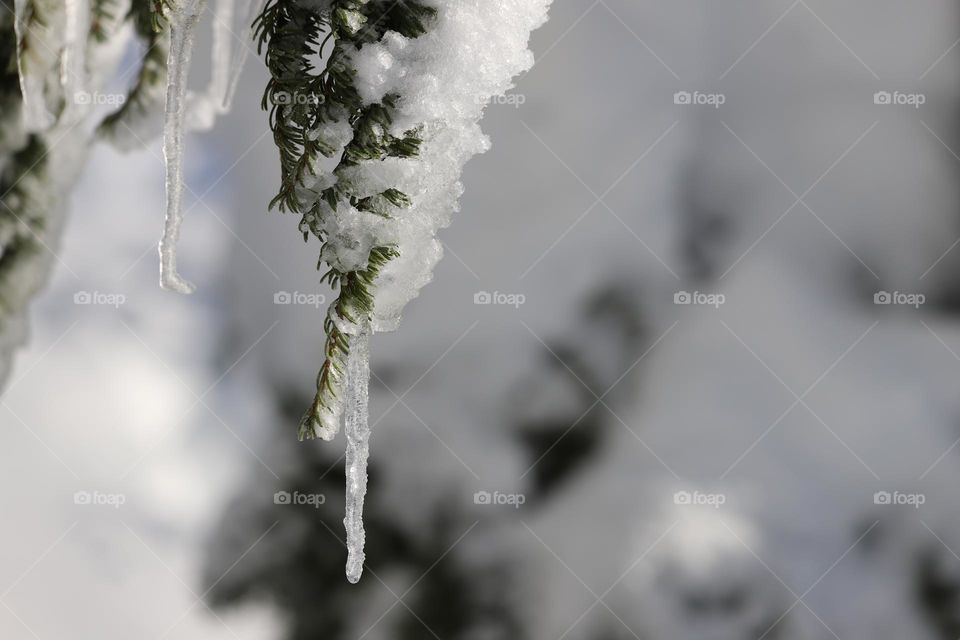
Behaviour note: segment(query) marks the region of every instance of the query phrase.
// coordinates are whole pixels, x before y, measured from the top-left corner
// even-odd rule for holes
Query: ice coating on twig
[[[15,0],[15,31],[17,38],[17,67],[22,98],[23,128],[28,132],[44,131],[53,125],[56,119],[47,103],[47,74],[57,63],[57,53],[62,43],[58,35],[65,29],[66,7],[61,0]]]
[[[160,273],[160,283],[163,288],[185,294],[193,293],[195,286],[178,275],[176,264],[177,260],[176,248],[183,216],[182,210],[184,125],[184,107],[194,35],[194,31],[204,0],[185,0],[184,4],[177,6],[170,17],[170,48],[168,58],[168,78],[165,108],[164,137],[164,155],[166,163],[166,212],[163,236],[159,245],[161,262]]]
[[[344,520],[347,538],[348,557],[346,567],[348,581],[355,584],[361,578],[365,557],[364,551],[365,535],[363,523],[363,508],[367,485],[367,466],[370,432],[368,410],[368,392],[370,372],[369,363],[369,328],[364,326],[351,339],[351,347],[347,363],[347,380],[345,392],[345,434],[347,439],[346,460],[346,514]]]

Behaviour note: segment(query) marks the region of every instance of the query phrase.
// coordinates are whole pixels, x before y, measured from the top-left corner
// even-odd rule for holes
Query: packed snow
[[[411,40],[390,32],[379,42],[365,45],[353,56],[358,90],[367,104],[378,103],[387,93],[400,95],[391,134],[400,137],[411,129],[420,129],[423,142],[418,157],[364,162],[347,172],[359,195],[378,193],[393,185],[411,198],[413,205],[385,223],[368,214],[366,226],[377,244],[396,244],[401,255],[390,262],[377,279],[373,328],[380,332],[397,328],[404,307],[430,280],[443,252],[436,233],[449,224],[463,190],[461,176],[466,161],[491,147],[478,124],[488,103],[513,87],[513,78],[532,67],[534,57],[527,47],[531,32],[545,22],[550,0],[515,0],[493,3],[482,0],[456,1],[432,0],[439,13],[425,35]],[[351,245],[334,244],[332,254],[350,253]]]

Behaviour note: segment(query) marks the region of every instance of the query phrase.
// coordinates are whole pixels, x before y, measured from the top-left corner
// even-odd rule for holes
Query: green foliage
[[[90,33],[93,40],[101,44],[106,43],[111,35],[108,30],[108,26],[114,18],[113,8],[115,4],[114,0],[92,0],[90,7]]]
[[[22,100],[20,92],[19,77],[17,62],[17,38],[14,25],[15,17],[13,10],[12,0],[0,0],[4,5],[4,10],[0,10],[0,111],[5,117],[12,117],[8,114],[19,113]],[[7,143],[0,129],[0,150],[7,153]]]
[[[0,319],[11,310],[18,308],[33,290],[28,286],[10,286],[18,277],[18,273],[42,251],[39,234],[44,234],[45,203],[43,199],[43,191],[37,187],[46,170],[46,148],[39,136],[34,135],[24,138],[14,135],[0,136],[0,151],[5,159],[0,167],[0,292]],[[0,15],[0,113],[4,119],[20,117],[21,97],[17,64],[18,45],[14,27],[14,15],[11,2],[10,11]],[[10,127],[0,127],[0,132],[10,131]]]
[[[11,155],[0,176],[0,236],[3,240],[0,265],[0,318],[23,307],[41,285],[30,277],[32,264],[40,258],[44,250],[45,220],[52,198],[45,192],[46,186],[47,148],[39,135],[32,135],[27,138],[26,146]]]
[[[325,217],[343,205],[384,217],[411,204],[409,197],[394,187],[364,199],[356,196],[343,171],[362,162],[418,155],[421,142],[417,129],[396,137],[389,133],[399,95],[386,96],[379,104],[365,105],[356,87],[351,55],[364,44],[378,41],[390,30],[412,39],[425,33],[435,10],[413,0],[332,0],[329,7],[321,12],[293,0],[270,0],[254,23],[256,42],[271,75],[262,98],[262,108],[269,112],[270,125],[280,158],[281,177],[279,190],[269,207],[300,214],[305,240],[312,232],[325,246]],[[350,340],[337,323],[338,318],[358,326],[368,322],[373,312],[373,283],[387,262],[398,255],[395,247],[381,246],[372,248],[365,269],[342,273],[333,264],[322,279],[340,290],[337,299],[328,312],[324,325],[326,333],[325,360],[318,376],[316,397],[300,424],[300,439],[317,437],[317,431],[334,412],[342,385]],[[332,172],[337,182],[318,193],[307,190],[324,158],[341,154]],[[341,150],[336,141],[323,139],[323,126],[347,122],[352,127],[353,139]],[[315,69],[314,60],[325,60],[324,69]]]
[[[143,22],[146,18],[149,18],[150,28],[155,32],[162,32],[167,26],[167,22],[169,14],[173,8],[172,3],[176,0],[133,0],[131,8],[131,13],[137,22],[137,30],[142,34],[147,31]]]

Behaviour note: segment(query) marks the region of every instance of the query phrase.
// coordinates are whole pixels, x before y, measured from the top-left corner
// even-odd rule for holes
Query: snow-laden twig
[[[460,177],[466,160],[490,147],[478,124],[489,100],[511,88],[513,78],[534,62],[527,46],[531,31],[543,23],[550,0],[409,0],[400,3],[377,0],[270,0],[256,21],[259,46],[266,46],[266,63],[272,75],[263,99],[280,153],[281,187],[271,206],[301,214],[300,231],[322,240],[320,264],[328,267],[324,279],[340,291],[324,322],[327,338],[315,399],[300,424],[300,438],[333,439],[346,406],[348,432],[355,429],[357,391],[351,373],[357,344],[366,344],[365,332],[395,329],[405,306],[428,283],[443,252],[436,233],[448,224],[462,192]],[[356,543],[351,546],[348,579],[358,580],[362,559]],[[357,505],[348,500],[347,533],[358,536]],[[357,490],[354,464],[348,461],[348,497]],[[348,433],[348,450],[353,456],[356,434]],[[324,157],[337,161],[332,171],[324,171]],[[317,74],[313,61],[323,57],[326,66]]]
[[[90,129],[79,122],[90,113],[88,96],[92,95],[115,67],[121,48],[104,47],[102,37],[120,22],[128,4],[123,0],[113,0],[111,11],[105,10],[105,0],[43,0],[17,0],[14,11],[0,11],[0,386],[8,374],[14,351],[26,338],[28,304],[46,282],[57,260],[59,234],[63,227],[68,192],[79,174],[90,148]],[[96,58],[97,65],[89,64],[91,52]]]

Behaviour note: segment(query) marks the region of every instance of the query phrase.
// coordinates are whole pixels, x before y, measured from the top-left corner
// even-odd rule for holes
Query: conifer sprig
[[[280,188],[269,207],[300,214],[305,241],[311,233],[323,243],[318,268],[322,268],[328,239],[324,230],[326,218],[343,206],[390,218],[395,209],[411,206],[410,197],[394,187],[372,196],[358,197],[343,170],[364,161],[417,156],[421,142],[419,131],[411,129],[398,138],[388,133],[399,96],[389,95],[377,104],[365,105],[355,84],[356,73],[350,58],[363,44],[379,41],[390,30],[412,39],[425,33],[436,10],[413,0],[332,0],[324,11],[295,0],[270,0],[253,24],[259,53],[263,54],[271,77],[263,94],[262,108],[268,112],[275,143],[279,151],[281,173]],[[326,334],[325,359],[318,375],[316,396],[300,425],[299,435],[302,440],[334,434],[350,339],[340,323],[367,324],[374,311],[373,283],[387,262],[398,255],[395,246],[373,246],[363,269],[341,271],[332,263],[322,279],[340,291],[323,324]],[[337,178],[335,184],[317,192],[309,190],[322,160],[340,155],[332,172]],[[324,125],[350,124],[352,139],[344,146],[323,137]],[[315,59],[325,59],[324,69],[314,69]]]
[[[90,34],[92,39],[100,44],[107,43],[110,34],[107,27],[114,17],[113,10],[114,0],[92,0],[90,7]]]
[[[28,137],[25,146],[12,155],[0,175],[0,257],[0,317],[6,316],[22,308],[41,286],[43,281],[30,276],[32,266],[43,257],[44,241],[47,231],[45,222],[48,209],[53,203],[53,198],[45,192],[47,161],[47,148],[40,135],[33,134]]]

